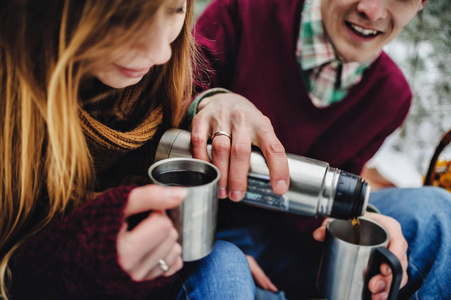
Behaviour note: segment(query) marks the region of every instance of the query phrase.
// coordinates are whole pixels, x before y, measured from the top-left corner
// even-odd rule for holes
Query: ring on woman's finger
[[[158,262],[160,268],[165,272],[167,272],[169,269],[169,267],[166,262],[162,259],[161,258]]]
[[[232,139],[232,138],[231,134],[225,131],[219,131],[215,132],[211,137],[211,139],[212,141],[215,137],[223,135],[221,136],[227,136],[231,141]]]

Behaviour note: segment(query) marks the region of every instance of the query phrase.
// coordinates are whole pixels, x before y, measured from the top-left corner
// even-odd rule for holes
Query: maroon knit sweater
[[[288,152],[329,162],[333,166],[359,175],[363,166],[375,153],[388,135],[401,125],[407,114],[411,103],[411,93],[408,83],[395,63],[384,52],[380,57],[363,75],[361,82],[352,88],[343,100],[324,108],[317,108],[312,104],[302,78],[301,69],[295,54],[296,44],[299,33],[303,0],[215,0],[198,19],[195,30],[195,36],[213,71],[204,81],[211,86],[223,87],[247,97],[270,119],[278,137]]]
[[[119,266],[116,249],[116,239],[124,217],[123,212],[128,196],[133,186],[111,189],[77,210],[72,214],[60,220],[55,221],[43,231],[19,249],[11,261],[12,281],[11,295],[13,300],[22,299],[143,299],[157,292],[159,287],[170,282],[173,278],[160,277],[152,281],[138,282],[133,281]]]

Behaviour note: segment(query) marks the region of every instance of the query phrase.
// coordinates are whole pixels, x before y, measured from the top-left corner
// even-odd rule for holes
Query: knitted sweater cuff
[[[194,99],[188,108],[187,114],[187,118],[188,124],[191,124],[191,122],[195,115],[197,114],[198,110],[198,106],[200,102],[204,99],[212,96],[219,93],[230,93],[232,92],[228,90],[223,88],[211,88],[196,95]]]

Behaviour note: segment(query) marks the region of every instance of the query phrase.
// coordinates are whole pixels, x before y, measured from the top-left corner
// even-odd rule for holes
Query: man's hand
[[[244,196],[247,186],[247,174],[249,169],[251,150],[252,145],[257,146],[261,149],[268,165],[270,173],[271,187],[276,194],[283,194],[288,190],[289,180],[288,162],[284,148],[276,136],[270,121],[247,99],[237,94],[231,93],[220,93],[204,99],[198,104],[198,112],[192,122],[191,138],[194,158],[210,161],[207,152],[207,141],[215,132],[224,131],[230,134],[231,138],[224,135],[216,136],[212,141],[212,161],[219,169],[221,173],[219,184],[219,198],[229,197],[232,201],[240,201]]]

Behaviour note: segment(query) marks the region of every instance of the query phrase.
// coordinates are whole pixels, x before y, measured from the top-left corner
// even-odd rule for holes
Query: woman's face
[[[136,84],[145,76],[154,65],[161,65],[169,61],[172,55],[171,44],[177,37],[180,33],[185,20],[186,4],[186,0],[164,0],[160,6],[155,12],[149,24],[139,32],[139,37],[137,41],[129,46],[123,47],[119,50],[123,55],[118,56],[111,54],[111,57],[106,57],[105,62],[94,68],[93,75],[105,85],[115,88],[122,88]]]
[[[380,51],[383,47],[394,38],[398,36],[405,26],[411,21],[418,11],[422,9],[423,5],[421,0],[321,0],[321,10],[324,27],[334,46],[338,56],[346,61],[352,61],[361,62],[370,58]]]

